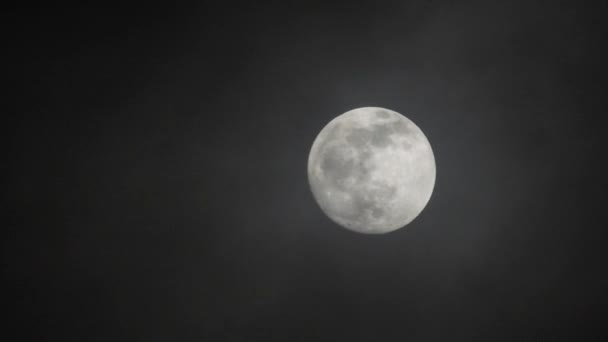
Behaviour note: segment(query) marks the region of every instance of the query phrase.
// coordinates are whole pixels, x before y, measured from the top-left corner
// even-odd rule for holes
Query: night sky
[[[608,5],[596,6],[573,1],[440,2],[436,1],[260,3],[199,2],[186,5],[101,8],[88,7],[14,7],[3,10],[5,71],[10,90],[5,94],[4,163],[2,269],[10,327],[24,341],[333,341],[524,341],[589,340],[602,334],[608,300],[605,145],[601,139],[607,123],[606,20]],[[434,149],[438,175],[433,196],[423,213],[408,227],[386,235],[362,235],[340,228],[323,214],[310,193],[306,170],[309,150],[318,132],[335,116],[363,105],[385,107],[406,115],[422,129]]]

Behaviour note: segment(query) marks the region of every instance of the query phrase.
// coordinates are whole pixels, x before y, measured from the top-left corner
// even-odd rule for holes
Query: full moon
[[[333,221],[343,227],[356,232],[371,234],[381,234],[394,231],[405,226],[414,220],[426,206],[431,196],[435,184],[436,170],[434,155],[429,142],[419,127],[406,117],[394,111],[377,107],[365,107],[351,110],[333,119],[320,132],[313,143],[308,160],[308,177],[312,193],[324,213]]]

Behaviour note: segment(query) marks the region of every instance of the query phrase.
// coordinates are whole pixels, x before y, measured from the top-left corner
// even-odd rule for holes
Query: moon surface
[[[377,107],[365,107],[351,110],[330,121],[320,132],[313,143],[308,160],[308,178],[313,195],[324,213],[332,220],[341,226],[353,231],[370,234],[381,234],[391,232],[407,225],[418,216],[428,203],[435,185],[436,169],[434,155],[429,142],[419,127],[406,117],[394,111]]]

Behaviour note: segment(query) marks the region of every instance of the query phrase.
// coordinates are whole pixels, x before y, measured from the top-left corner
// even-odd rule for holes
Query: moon
[[[419,127],[406,117],[392,110],[376,107],[365,107],[351,110],[333,119],[320,131],[311,148],[308,160],[308,178],[312,193],[323,212],[333,221],[343,227],[356,232],[370,234],[382,234],[394,231],[409,224],[421,213],[430,199],[435,185],[436,171],[435,159],[430,143]]]

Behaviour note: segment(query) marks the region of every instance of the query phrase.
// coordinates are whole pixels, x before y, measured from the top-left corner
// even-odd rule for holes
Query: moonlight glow
[[[434,156],[428,140],[419,128],[410,120],[394,111],[375,107],[366,107],[352,110],[339,116],[327,124],[316,138],[311,149],[308,162],[308,177],[313,195],[323,211],[335,222],[348,229],[363,233],[377,234],[390,232],[405,226],[417,217],[429,201],[434,187],[436,173]]]

